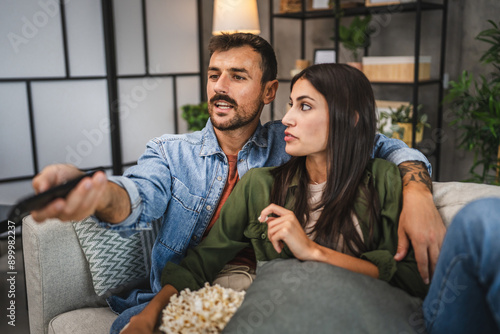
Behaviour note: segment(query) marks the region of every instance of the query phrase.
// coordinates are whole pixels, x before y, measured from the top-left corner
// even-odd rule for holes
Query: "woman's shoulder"
[[[374,184],[379,193],[384,192],[390,190],[400,189],[401,185],[401,177],[400,172],[398,168],[394,163],[381,159],[376,158],[371,160],[366,169],[365,174],[365,182],[370,182],[369,179]]]
[[[395,174],[399,176],[399,170],[397,166],[393,163],[389,161],[383,159],[377,158],[371,159],[367,167],[367,171],[375,176],[381,176],[389,174]]]
[[[262,179],[267,180],[271,179],[272,181],[273,177],[271,171],[277,167],[261,167],[259,168],[253,168],[248,171],[241,179],[242,181],[245,179]]]

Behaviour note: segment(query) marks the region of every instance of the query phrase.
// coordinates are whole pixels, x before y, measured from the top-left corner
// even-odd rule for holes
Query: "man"
[[[66,199],[57,199],[45,208],[31,214],[38,222],[52,216],[64,220],[79,220],[94,214],[103,226],[117,230],[126,235],[137,229],[149,228],[153,222],[159,221],[161,228],[152,252],[152,267],[150,275],[151,292],[134,291],[126,300],[111,297],[109,301],[111,308],[121,314],[113,326],[112,332],[120,330],[134,314],[138,314],[160,288],[161,270],[167,261],[180,262],[188,248],[196,246],[217,219],[218,211],[236,183],[250,168],[279,165],[290,159],[284,150],[284,126],[279,122],[270,122],[262,126],[259,120],[264,105],[273,101],[278,87],[276,58],[272,47],[262,38],[249,34],[213,36],[209,46],[211,56],[208,71],[207,93],[210,119],[202,131],[184,135],[165,135],[149,142],[146,151],[135,166],[131,168],[121,177],[113,177],[108,181],[103,173],[98,173],[91,178],[84,179]],[[419,151],[408,149],[402,142],[379,136],[373,151],[377,157],[385,158],[399,165],[405,185],[403,191],[404,203],[401,219],[397,260],[404,258],[408,247],[408,236],[412,241],[423,279],[429,278],[429,259],[431,267],[435,264],[445,230],[432,198],[430,177],[423,162],[428,162]],[[39,192],[82,173],[74,167],[63,164],[46,167],[33,181],[34,188]],[[248,255],[242,254],[235,259],[235,263],[248,263]]]

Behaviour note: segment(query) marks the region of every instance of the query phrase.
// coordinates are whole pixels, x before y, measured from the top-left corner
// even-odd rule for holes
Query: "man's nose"
[[[219,94],[228,94],[229,92],[229,80],[228,75],[224,74],[222,74],[218,79],[214,87],[214,91]]]

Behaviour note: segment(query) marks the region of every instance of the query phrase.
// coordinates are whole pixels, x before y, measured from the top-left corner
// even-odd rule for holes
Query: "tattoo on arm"
[[[408,186],[410,182],[415,182],[424,184],[429,190],[432,194],[433,189],[432,188],[432,181],[429,174],[427,169],[424,163],[419,161],[408,161],[400,164],[398,167],[399,168],[403,184],[403,187]]]

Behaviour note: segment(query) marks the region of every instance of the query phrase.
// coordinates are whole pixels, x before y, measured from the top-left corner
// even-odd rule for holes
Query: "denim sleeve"
[[[166,210],[169,201],[171,197],[171,185],[170,170],[166,159],[164,155],[165,151],[160,148],[158,142],[154,141],[150,141],[145,152],[139,159],[138,164],[128,169],[123,176],[113,176],[108,179],[125,189],[130,199],[131,211],[130,215],[123,221],[117,224],[113,224],[96,219],[99,225],[108,229],[114,230],[119,232],[121,236],[127,237],[133,234],[137,231],[151,228],[151,223],[162,216]]]
[[[380,158],[391,162],[398,165],[406,161],[419,161],[423,162],[428,170],[430,175],[432,175],[432,167],[430,163],[423,153],[415,149],[410,148],[402,141],[397,139],[389,138],[382,134],[376,134],[374,149],[372,154],[372,158]]]

